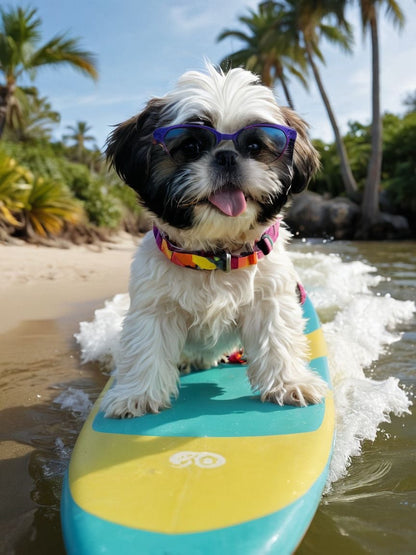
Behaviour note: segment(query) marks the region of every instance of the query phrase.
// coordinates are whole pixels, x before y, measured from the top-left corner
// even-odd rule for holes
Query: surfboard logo
[[[223,456],[216,453],[208,452],[182,451],[172,455],[169,459],[172,466],[176,468],[183,468],[194,464],[200,468],[207,469],[216,468],[225,464],[226,460]]]

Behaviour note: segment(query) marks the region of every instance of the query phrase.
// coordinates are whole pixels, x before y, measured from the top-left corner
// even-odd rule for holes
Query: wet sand
[[[57,428],[62,426],[62,412],[53,406],[53,400],[73,382],[97,391],[97,380],[106,381],[99,372],[91,373],[91,367],[81,367],[73,335],[79,328],[79,321],[92,319],[94,310],[103,306],[105,300],[118,293],[127,291],[130,263],[138,242],[126,235],[118,238],[116,242],[94,247],[83,246],[60,249],[26,245],[0,245],[0,489],[2,493],[0,507],[0,553],[59,553],[62,549],[59,531],[41,538],[39,532],[42,528],[37,525],[39,507],[55,503],[49,499],[39,499],[39,492],[46,496],[59,498],[60,483],[54,489],[52,480],[46,489],[39,486],[38,481],[44,478],[37,472],[42,465],[41,457],[50,462],[53,458],[45,452],[51,448],[51,436],[58,435]],[[51,526],[59,526],[59,521],[52,517]]]

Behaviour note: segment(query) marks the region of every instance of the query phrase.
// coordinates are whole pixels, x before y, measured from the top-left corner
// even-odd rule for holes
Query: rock
[[[391,214],[383,212],[380,212],[376,221],[376,222],[368,226],[363,226],[364,234],[362,229],[357,232],[356,238],[361,239],[383,240],[400,239],[405,239],[411,237],[411,232],[408,221],[405,216]]]
[[[355,203],[348,199],[343,197],[338,197],[331,199],[326,199],[316,193],[307,191],[292,199],[293,201],[287,213],[285,220],[294,234],[306,237],[326,237],[330,236],[336,239],[349,239],[354,237],[357,227],[360,215],[360,209]]]

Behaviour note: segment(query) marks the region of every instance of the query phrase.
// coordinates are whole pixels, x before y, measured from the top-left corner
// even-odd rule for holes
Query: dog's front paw
[[[116,385],[106,393],[101,404],[101,409],[107,418],[129,418],[138,417],[148,413],[158,413],[161,409],[170,407],[170,401],[160,399],[158,400],[150,398],[147,394],[134,395],[131,391],[129,395],[122,386]]]
[[[309,375],[300,382],[283,382],[276,385],[269,390],[263,393],[261,397],[262,401],[269,401],[281,405],[306,406],[310,404],[316,404],[321,402],[327,393],[328,387],[327,383],[315,373],[310,372]]]

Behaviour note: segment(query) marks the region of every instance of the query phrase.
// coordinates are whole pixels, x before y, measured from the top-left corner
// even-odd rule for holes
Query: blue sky
[[[140,111],[151,97],[162,95],[172,87],[180,74],[189,69],[203,69],[205,56],[215,63],[240,46],[236,40],[216,41],[218,34],[225,28],[238,28],[238,16],[247,14],[247,7],[257,7],[258,0],[34,0],[30,2],[6,0],[3,5],[12,6],[20,5],[36,7],[43,22],[42,30],[45,41],[60,32],[67,31],[73,36],[82,38],[81,45],[96,54],[100,79],[95,83],[69,68],[40,69],[34,82],[42,96],[47,96],[55,109],[61,113],[61,123],[54,133],[58,139],[66,132],[65,127],[79,121],[87,121],[101,149],[112,126]],[[348,121],[353,120],[369,123],[371,112],[370,69],[371,65],[369,38],[363,41],[357,8],[349,8],[348,17],[355,27],[356,42],[353,55],[346,55],[330,45],[322,45],[327,65],[322,67],[322,77],[342,130],[346,131]],[[412,0],[398,0],[407,18],[406,27],[399,33],[391,23],[383,19],[380,30],[382,65],[382,110],[402,114],[404,97],[416,89],[416,3]],[[333,136],[323,104],[312,78],[309,94],[292,78],[290,86],[296,110],[311,124],[311,136],[331,141]],[[282,104],[286,103],[278,86],[275,93]]]

